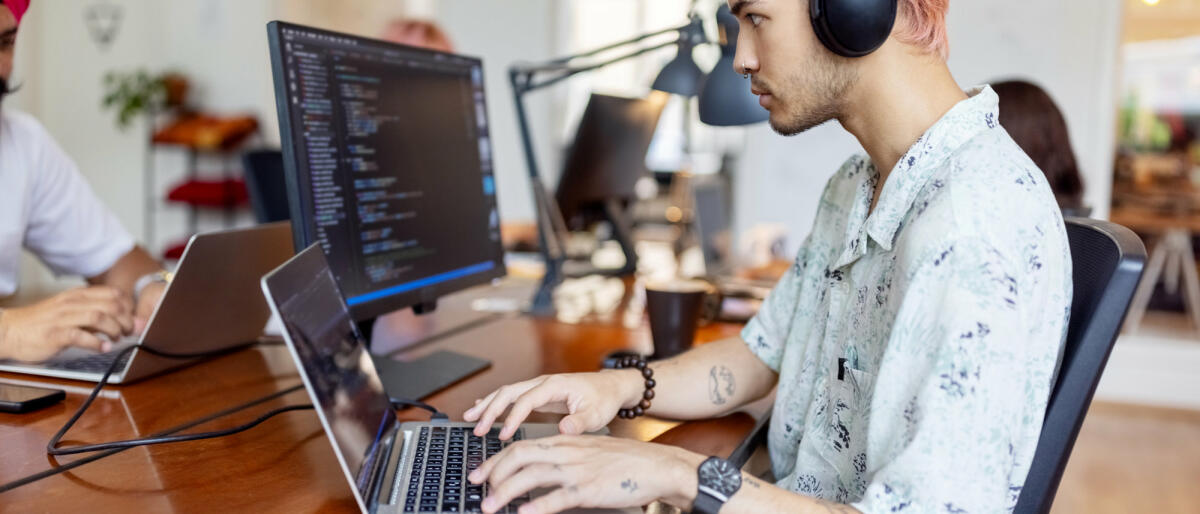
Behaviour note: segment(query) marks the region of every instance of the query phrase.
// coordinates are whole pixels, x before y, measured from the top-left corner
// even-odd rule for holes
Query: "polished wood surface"
[[[349,487],[314,411],[286,412],[244,433],[217,439],[134,448],[0,494],[0,512],[242,512],[293,511],[350,512],[357,510]],[[620,348],[646,352],[651,347],[649,330],[627,302],[607,316],[591,316],[576,324],[507,314],[477,312],[470,307],[478,298],[513,298],[528,294],[528,283],[479,288],[444,300],[434,315],[417,317],[405,312],[379,319],[374,333],[374,349],[404,360],[446,348],[491,360],[493,366],[425,400],[456,419],[475,401],[498,386],[547,373],[596,370],[605,354]],[[235,353],[130,385],[109,387],[65,439],[64,445],[94,443],[146,436],[302,383],[287,349],[277,343]],[[0,414],[0,485],[77,460],[76,455],[54,459],[45,455],[46,442],[84,400],[90,384],[0,373],[0,381],[49,384],[69,391],[65,402],[31,414]],[[761,401],[742,412],[711,421],[682,423],[650,418],[615,422],[609,427],[614,435],[674,444],[709,454],[728,454],[749,431],[765,403]],[[215,430],[244,423],[275,407],[310,402],[302,389],[188,431]],[[710,341],[736,334],[740,326],[713,323],[698,330],[697,341]],[[402,411],[401,419],[426,420],[424,411]],[[548,415],[535,415],[534,421],[554,421]]]
[[[1054,514],[1086,513],[1103,514],[1119,514],[1141,512],[1167,514],[1192,514],[1200,512],[1200,411],[1100,402],[1095,402],[1090,408],[1067,466],[1052,510]]]

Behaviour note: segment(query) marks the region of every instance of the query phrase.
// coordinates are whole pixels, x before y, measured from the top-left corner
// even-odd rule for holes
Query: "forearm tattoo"
[[[638,490],[638,484],[631,479],[625,479],[621,484],[621,488],[632,494]]]
[[[723,405],[732,397],[735,391],[735,385],[734,376],[731,370],[724,365],[711,367],[709,375],[709,391],[710,401],[716,405]]]

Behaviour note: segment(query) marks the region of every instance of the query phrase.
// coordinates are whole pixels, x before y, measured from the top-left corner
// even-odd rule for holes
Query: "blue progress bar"
[[[347,299],[347,304],[351,306],[375,300],[397,294],[417,289],[438,283],[486,271],[495,267],[494,261],[487,261],[410,282],[389,287]]]

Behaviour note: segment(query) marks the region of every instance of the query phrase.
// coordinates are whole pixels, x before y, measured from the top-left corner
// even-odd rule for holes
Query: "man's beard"
[[[843,104],[846,95],[857,79],[857,68],[846,62],[837,62],[831,55],[815,58],[812,64],[802,67],[800,72],[785,78],[786,83],[778,90],[762,87],[774,94],[780,116],[776,116],[774,111],[769,119],[770,126],[778,133],[785,136],[796,135],[843,115]],[[798,99],[803,99],[805,105],[793,106],[798,112],[787,112],[788,105]],[[785,93],[786,97],[775,95],[777,91]]]
[[[4,97],[14,91],[9,88],[7,79],[1,76],[0,77],[0,102],[3,102]]]

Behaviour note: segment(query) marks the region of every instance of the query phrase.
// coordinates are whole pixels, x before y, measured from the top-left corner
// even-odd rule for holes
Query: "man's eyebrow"
[[[17,28],[13,27],[0,33],[0,38],[7,38],[13,36],[15,36],[17,32]]]
[[[741,11],[748,6],[759,2],[759,0],[737,0],[731,8],[731,13],[736,17],[741,17]]]

